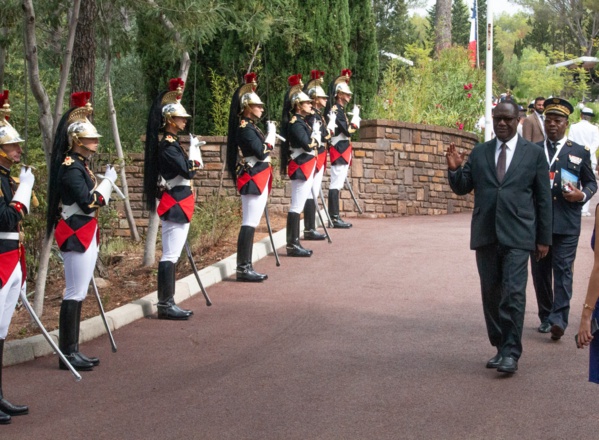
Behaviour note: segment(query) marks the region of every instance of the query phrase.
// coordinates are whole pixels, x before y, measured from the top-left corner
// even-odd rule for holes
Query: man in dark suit
[[[497,105],[492,116],[496,139],[475,146],[463,167],[465,153],[458,153],[454,144],[450,144],[446,156],[449,172],[449,183],[454,193],[464,195],[474,190],[474,207],[471,228],[471,249],[475,250],[481,285],[483,308],[489,340],[497,349],[497,354],[487,362],[487,368],[496,368],[499,372],[515,373],[522,350],[521,340],[525,306],[525,294],[528,275],[527,266],[530,252],[535,250],[537,259],[545,257],[551,243],[551,198],[546,160],[541,148],[519,137],[517,131],[519,108],[513,101],[506,101]]]
[[[581,227],[581,211],[583,204],[597,192],[597,182],[592,168],[589,147],[580,145],[567,139],[568,116],[573,112],[573,107],[568,101],[558,98],[550,98],[545,101],[545,128],[547,140],[538,144],[544,149],[551,182],[553,217],[552,246],[546,259],[531,263],[533,281],[537,298],[539,317],[541,321],[538,331],[542,333],[551,333],[551,339],[558,340],[562,337],[567,326],[573,280],[573,268]]]
[[[543,118],[544,104],[545,99],[542,97],[537,97],[534,102],[534,110],[524,121],[522,125],[522,137],[531,142],[536,143],[544,141],[545,137],[544,122]]]

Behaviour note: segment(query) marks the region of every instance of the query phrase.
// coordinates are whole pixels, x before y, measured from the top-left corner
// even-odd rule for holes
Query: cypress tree
[[[375,20],[371,0],[349,0],[351,19],[350,50],[349,65],[353,73],[352,88],[356,103],[363,106],[363,116],[369,113],[371,103],[377,92],[379,70]]]
[[[470,23],[469,19],[471,15],[469,8],[463,0],[454,0],[452,6],[452,43],[461,46],[467,46],[469,42],[470,32]]]

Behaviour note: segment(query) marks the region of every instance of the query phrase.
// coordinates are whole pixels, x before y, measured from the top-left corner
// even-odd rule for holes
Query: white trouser
[[[242,207],[242,226],[249,226],[255,228],[259,225],[260,221],[268,200],[268,185],[260,195],[241,195]]]
[[[318,172],[314,174],[313,179],[312,189],[307,198],[309,199],[313,199],[313,195],[316,197],[318,197],[320,191],[324,173],[324,165]]]
[[[330,182],[329,189],[334,189],[341,190],[343,187],[348,173],[349,165],[345,164],[346,165],[332,165],[330,168]]]
[[[297,213],[301,213],[304,209],[306,201],[311,194],[313,183],[314,176],[312,172],[309,178],[305,181],[301,180],[291,180],[291,202],[289,212]]]
[[[96,232],[94,232],[93,238],[87,250],[83,253],[77,252],[61,252],[64,262],[65,284],[66,284],[64,296],[63,300],[68,300],[83,301],[86,297],[94,270],[98,255],[97,236]]]
[[[186,241],[190,225],[190,223],[178,223],[162,220],[162,253],[161,262],[168,261],[175,263],[178,261]]]
[[[21,263],[18,262],[13,272],[5,284],[0,291],[0,339],[5,339],[7,335],[10,322],[14,311],[22,288],[25,289],[26,283],[24,283],[21,287],[22,277]]]

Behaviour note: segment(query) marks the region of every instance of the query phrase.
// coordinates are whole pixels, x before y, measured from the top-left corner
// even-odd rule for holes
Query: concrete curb
[[[6,342],[4,352],[3,366],[8,366],[30,361],[38,357],[46,356],[54,352],[42,334],[27,338]],[[156,313],[157,292],[155,291],[143,297],[106,313],[106,318],[111,332],[139,319]],[[236,253],[220,261],[199,271],[200,278],[205,288],[220,282],[235,273],[236,267]],[[100,316],[99,315],[82,322],[80,328],[80,343],[94,339],[107,333]],[[201,293],[195,276],[193,273],[177,281],[175,299],[178,303]],[[274,252],[268,236],[253,245],[252,261],[255,262]],[[286,228],[273,234],[274,244],[277,249],[286,244]],[[58,329],[48,333],[58,345]],[[303,220],[300,226],[303,231]]]

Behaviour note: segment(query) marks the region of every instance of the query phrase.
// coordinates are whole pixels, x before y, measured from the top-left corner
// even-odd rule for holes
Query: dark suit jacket
[[[540,142],[544,141],[545,137],[543,129],[541,125],[543,123],[535,113],[533,113],[526,118],[523,123],[522,128],[522,137],[527,140],[534,143]]]
[[[502,183],[497,180],[495,159],[496,139],[475,146],[465,165],[454,172],[449,171],[449,183],[454,193],[464,195],[474,190],[475,199],[471,227],[471,250],[491,244],[496,243],[512,248],[528,250],[536,250],[536,244],[550,245],[552,238],[552,213],[551,196],[547,162],[542,148],[519,137],[513,157]]]
[[[584,203],[576,202],[569,202],[564,199],[562,191],[562,175],[564,169],[577,177],[578,183],[578,188],[586,194],[587,201],[597,192],[597,182],[592,167],[590,156],[590,149],[568,140],[561,149],[558,157],[554,162],[551,169],[555,174],[553,187],[551,188],[553,204],[553,233],[567,235],[580,235],[581,225],[581,210]],[[538,145],[544,148],[542,141]]]

